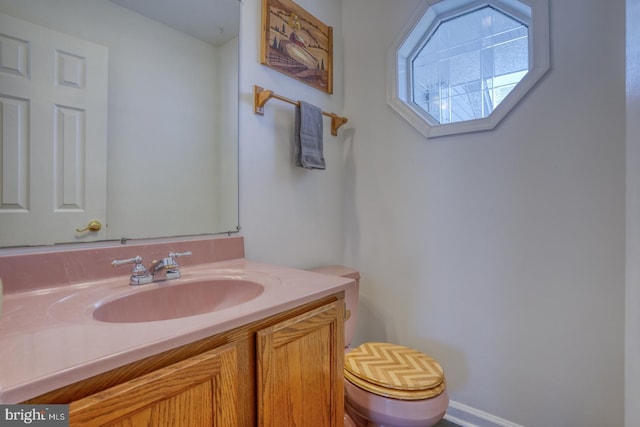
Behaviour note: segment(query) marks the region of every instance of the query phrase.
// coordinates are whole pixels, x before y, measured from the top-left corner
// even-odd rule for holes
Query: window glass
[[[387,102],[392,108],[425,136],[430,137],[493,129],[549,69],[549,0],[429,0],[421,0],[419,6],[389,49],[387,95]]]
[[[528,29],[526,25],[489,5],[479,9],[462,14],[440,22],[426,42],[411,61],[412,74],[413,102],[439,123],[444,124],[476,119],[487,117],[527,73],[529,68]]]

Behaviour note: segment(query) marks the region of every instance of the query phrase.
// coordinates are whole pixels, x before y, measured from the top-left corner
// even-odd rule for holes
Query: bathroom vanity
[[[127,365],[28,400],[28,403],[70,403],[71,426],[92,425],[165,425],[190,427],[201,426],[277,426],[292,425],[317,426],[337,426],[342,416],[343,398],[341,376],[343,308],[341,296],[334,295],[235,329]]]
[[[180,286],[203,277],[254,281],[264,286],[263,292],[249,300],[230,307],[190,316],[156,321],[99,321],[91,316],[98,306],[145,290],[131,289],[123,275],[92,282],[83,281],[53,288],[8,293],[5,297],[5,311],[0,322],[0,403],[69,403],[71,426],[90,425],[254,426],[340,426],[343,419],[343,377],[344,291],[351,280],[244,260],[243,250],[220,258],[221,238],[214,242],[170,244],[171,248],[151,248],[144,246],[145,251],[183,250],[190,244],[195,258],[184,264],[182,277],[176,285],[165,283],[141,286]],[[7,272],[15,272],[21,260],[0,257],[0,266]],[[193,248],[201,244],[214,244],[219,248]],[[207,254],[205,263],[195,255],[203,251]],[[67,264],[66,274],[80,271]],[[112,257],[111,249],[97,257]]]

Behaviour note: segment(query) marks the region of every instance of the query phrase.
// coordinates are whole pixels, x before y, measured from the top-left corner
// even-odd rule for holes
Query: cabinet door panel
[[[211,405],[212,399],[212,382],[206,381],[160,401],[153,405],[142,409],[115,422],[107,424],[110,427],[172,426],[212,426],[214,417]]]
[[[234,343],[199,355],[74,402],[70,403],[70,426],[112,426],[116,427],[143,426],[199,427],[204,426],[233,426],[240,425],[238,405],[238,390],[240,386],[238,378],[238,349]]]
[[[262,427],[302,426],[309,427],[333,427],[342,425],[344,392],[343,387],[343,301],[340,300],[278,324],[259,332],[257,336],[258,362],[258,425]]]

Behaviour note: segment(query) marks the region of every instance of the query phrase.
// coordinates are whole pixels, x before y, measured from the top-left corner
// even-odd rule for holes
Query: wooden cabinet
[[[344,386],[343,382],[344,322],[344,302],[342,294],[336,294],[220,334],[209,337],[126,365],[31,399],[23,403],[36,404],[69,403],[70,426],[152,427],[282,427],[293,426],[316,427],[341,427],[343,423]]]
[[[343,317],[344,309],[341,301],[332,303],[269,327],[257,333],[258,427],[304,426],[309,427],[331,427],[343,425],[343,400],[344,388],[342,372],[343,366],[344,338]]]
[[[69,408],[70,426],[111,426],[115,427],[138,426],[160,426],[183,427],[216,426],[240,426],[242,417],[238,391],[243,380],[238,363],[240,346],[232,343],[169,366],[77,401],[72,402]]]

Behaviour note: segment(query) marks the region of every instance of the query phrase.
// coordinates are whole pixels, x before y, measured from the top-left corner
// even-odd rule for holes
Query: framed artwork
[[[267,66],[329,94],[333,93],[333,28],[326,25],[291,0],[263,0],[262,19],[261,63]]]

